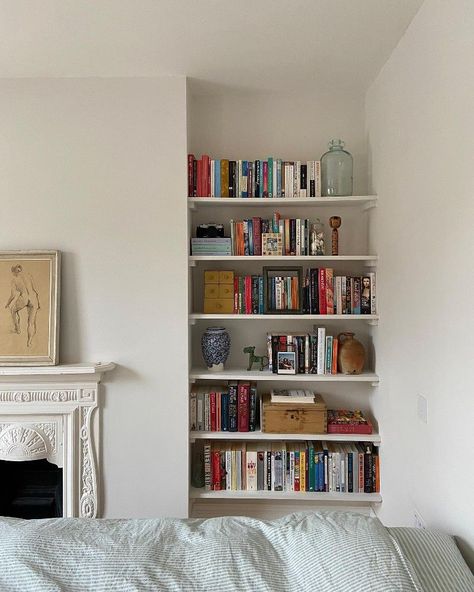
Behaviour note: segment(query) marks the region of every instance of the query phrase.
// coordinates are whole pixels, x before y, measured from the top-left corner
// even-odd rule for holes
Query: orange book
[[[221,159],[221,197],[229,197],[229,161],[226,159]]]
[[[333,340],[332,361],[331,375],[332,374],[337,374],[337,364],[338,348],[338,344],[339,342],[336,336]]]

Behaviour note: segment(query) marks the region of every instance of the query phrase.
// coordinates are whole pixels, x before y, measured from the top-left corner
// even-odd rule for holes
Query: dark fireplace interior
[[[20,462],[0,461],[0,515],[5,516],[32,519],[63,517],[62,469],[44,459],[40,460]]]

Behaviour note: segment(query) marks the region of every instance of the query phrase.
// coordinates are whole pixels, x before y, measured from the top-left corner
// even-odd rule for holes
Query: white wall
[[[186,193],[186,90],[184,78],[129,79],[0,80],[0,143],[1,249],[56,248],[64,252],[60,351],[62,362],[95,361],[116,361],[120,366],[105,383],[105,405],[102,416],[105,511],[106,517],[184,516],[187,512],[187,408],[187,294]]]
[[[474,412],[474,318],[472,302],[474,287],[472,271],[474,252],[474,185],[473,166],[474,144],[474,71],[472,67],[474,52],[474,4],[469,0],[427,0],[371,88],[367,97],[367,119],[373,190],[379,194],[375,239],[381,259],[378,296],[382,319],[376,340],[378,368],[382,380],[375,406],[383,437],[382,518],[390,524],[413,524],[413,512],[416,507],[428,525],[458,535],[465,550],[474,548],[474,473],[472,469]],[[417,419],[417,394],[421,394],[428,399],[428,424]]]
[[[212,158],[254,159],[272,156],[285,159],[304,160],[318,159],[326,151],[329,139],[340,137],[346,142],[346,147],[354,158],[354,194],[365,194],[367,187],[367,154],[364,124],[364,98],[362,92],[350,95],[337,93],[256,93],[228,90],[218,94],[196,94],[190,97],[190,149],[197,157],[204,153],[210,154]]]

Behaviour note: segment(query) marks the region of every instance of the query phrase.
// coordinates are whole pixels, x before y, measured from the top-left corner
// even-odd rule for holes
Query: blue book
[[[214,195],[217,197],[221,197],[221,161],[219,160],[215,160],[215,165],[214,186]]]
[[[242,194],[241,197],[246,199],[249,195],[248,182],[248,161],[243,160],[245,161],[242,161],[242,169],[243,187],[246,189],[241,191]]]
[[[259,314],[264,314],[264,280],[263,276],[259,276],[259,307],[258,305]]]
[[[221,393],[221,431],[229,431],[229,393]]]
[[[248,227],[249,247],[249,255],[252,256],[254,255],[254,251],[253,230],[253,222],[252,218],[247,220]],[[242,197],[247,197],[246,195]]]
[[[308,491],[314,491],[315,483],[315,473],[314,450],[314,443],[309,441],[309,448],[308,453],[309,451],[308,468]]]
[[[322,452],[318,452],[318,456],[321,469],[320,472],[318,482],[318,491],[323,492],[324,492],[325,488],[324,487],[324,455]]]
[[[348,483],[346,484],[347,488],[347,492],[352,493],[354,492],[353,485],[354,481],[353,476],[353,453],[348,451],[347,455],[348,471]]]

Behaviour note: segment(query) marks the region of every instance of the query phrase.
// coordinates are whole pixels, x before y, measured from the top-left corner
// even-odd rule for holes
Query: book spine
[[[265,451],[261,450],[257,450],[257,490],[262,492],[265,488]]]
[[[333,279],[334,273],[332,268],[326,268],[325,273],[326,297],[326,314],[334,314],[334,294]]]
[[[273,190],[273,158],[269,157],[267,162],[268,172],[268,195],[269,199],[274,197]]]
[[[229,394],[230,393],[226,392],[221,394],[221,431],[229,431]]]
[[[195,156],[192,154],[188,154],[188,196],[193,198],[194,194],[194,166]]]
[[[313,443],[310,442],[308,452],[308,479],[307,490],[313,492],[315,487],[315,476],[314,447]]]
[[[355,277],[354,280],[354,307],[353,314],[360,315],[361,313],[361,304],[360,300],[361,292],[361,281],[360,277]]]
[[[226,159],[222,159],[220,168],[221,170],[221,182],[220,180],[221,196],[224,197],[229,197],[229,161]]]
[[[238,384],[238,432],[249,432],[249,383]]]
[[[318,357],[317,362],[317,375],[324,375],[325,365],[325,336],[326,338],[325,331],[326,331],[324,327],[319,327],[317,333],[318,337],[317,348]]]
[[[376,297],[376,273],[372,272],[368,274],[370,279],[370,296],[371,310],[371,314],[373,315],[377,314]]]
[[[212,478],[211,455],[211,446],[209,442],[205,440],[203,448],[204,468],[204,476],[205,490],[209,492],[212,488]]]
[[[255,174],[255,197],[262,197],[261,192],[261,175],[260,160],[256,160],[254,164]]]
[[[253,233],[253,253],[256,257],[262,255],[261,231],[261,220],[259,217],[255,217],[252,219]]]
[[[218,491],[221,490],[221,472],[220,455],[220,451],[215,448],[211,450],[212,475],[212,490]]]
[[[216,394],[217,393],[213,392],[209,394],[210,412],[210,431],[216,432],[215,431],[217,430],[216,423]]]
[[[210,157],[207,155],[202,155],[202,167],[203,189],[203,196],[207,197],[211,197],[210,176]]]
[[[263,186],[262,197],[267,198],[268,198],[268,163],[267,161],[263,161]]]
[[[250,386],[249,399],[249,432],[255,432],[257,428],[257,408],[258,404],[256,383],[252,383]]]
[[[327,314],[327,307],[326,284],[326,272],[325,268],[318,269],[318,271],[319,301],[319,314],[323,315]]]
[[[238,418],[237,385],[235,384],[229,384],[229,432],[238,432],[238,426],[237,422]]]
[[[215,160],[213,159],[211,160],[210,161],[210,194],[211,198],[216,196],[215,191]]]
[[[320,161],[315,161],[315,197],[321,197],[321,178]]]
[[[190,418],[190,430],[193,431],[197,430],[197,393],[195,392],[191,392],[190,395],[190,412],[189,410]]]

